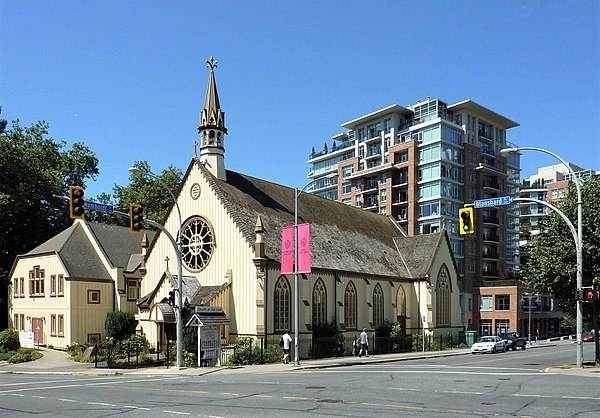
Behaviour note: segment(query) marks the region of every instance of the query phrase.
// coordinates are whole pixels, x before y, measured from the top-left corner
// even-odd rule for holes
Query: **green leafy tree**
[[[113,338],[118,341],[121,341],[130,336],[135,332],[136,324],[134,314],[130,312],[115,311],[113,312],[108,312],[105,324],[105,329],[108,336]]]
[[[66,228],[72,223],[68,215],[68,202],[61,197],[67,197],[69,185],[79,185],[84,187],[87,180],[96,178],[98,171],[98,159],[90,149],[81,143],[75,142],[70,149],[65,149],[66,141],[56,141],[49,136],[49,125],[42,121],[25,128],[21,127],[16,119],[8,130],[5,121],[0,121],[0,211],[0,265],[0,329],[7,327],[7,273],[18,254],[24,254]]]
[[[532,238],[531,256],[525,276],[528,285],[543,292],[552,293],[561,307],[567,312],[574,313],[576,304],[574,295],[576,287],[576,253],[574,241],[571,233],[563,220],[553,211],[543,218],[540,224],[540,233]],[[600,178],[590,178],[582,181],[583,220],[582,224],[583,234],[583,272],[582,285],[600,287]],[[568,194],[557,207],[570,219],[573,224],[577,229],[577,195],[575,187],[571,184]],[[591,309],[587,309],[587,315],[591,314]]]
[[[533,238],[531,251],[531,256],[526,274],[527,284],[536,289],[553,294],[559,304],[565,312],[575,316],[576,306],[575,296],[577,269],[575,244],[571,233],[562,218],[553,212],[542,220],[540,227],[540,233]],[[600,287],[600,178],[588,178],[582,182],[583,217],[582,221],[583,263],[582,286]],[[557,207],[570,219],[573,225],[577,228],[577,196],[575,185],[570,185],[568,194]],[[589,304],[584,304],[583,318],[587,328],[594,328],[598,334],[598,327],[599,301]],[[600,362],[600,346],[596,344],[595,356],[596,362]]]

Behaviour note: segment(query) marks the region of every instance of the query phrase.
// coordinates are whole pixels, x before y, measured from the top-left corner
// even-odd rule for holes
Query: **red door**
[[[43,323],[43,319],[41,318],[32,318],[32,331],[34,334],[34,345],[40,346],[39,345],[44,345]]]

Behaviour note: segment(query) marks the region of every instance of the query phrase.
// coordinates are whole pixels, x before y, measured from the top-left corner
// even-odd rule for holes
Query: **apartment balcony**
[[[499,277],[499,271],[495,269],[483,269],[482,271],[482,275],[484,278],[487,277]]]
[[[494,181],[484,181],[483,184],[483,188],[488,189],[492,189],[498,191],[500,190],[500,186],[498,182]]]
[[[484,251],[483,250],[482,255],[484,259],[499,260],[499,255],[497,251]]]
[[[481,138],[490,141],[492,140],[492,135],[490,131],[485,129],[480,129],[479,128],[478,133],[479,138]]]
[[[492,156],[496,156],[496,152],[494,151],[492,147],[487,146],[483,145],[485,146],[481,146],[480,149],[481,154],[484,154]]]
[[[483,219],[483,223],[491,224],[495,224],[498,225],[499,223],[499,219],[497,216],[493,215],[484,215],[482,219]]]
[[[484,234],[483,237],[483,241],[496,242],[496,243],[500,242],[500,239],[498,235],[494,234]]]
[[[392,179],[392,187],[396,187],[409,185],[408,184],[408,176],[400,176],[400,177]]]

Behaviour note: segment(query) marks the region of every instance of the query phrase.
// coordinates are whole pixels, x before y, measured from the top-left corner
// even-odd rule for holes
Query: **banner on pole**
[[[294,274],[294,226],[282,227],[282,238],[281,261],[281,274]]]
[[[298,266],[297,273],[311,273],[311,267],[310,244],[310,224],[307,223],[298,225]]]

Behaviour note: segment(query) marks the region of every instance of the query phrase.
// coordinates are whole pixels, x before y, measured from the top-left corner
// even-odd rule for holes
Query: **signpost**
[[[491,198],[487,199],[475,200],[474,203],[474,208],[478,209],[482,208],[498,206],[507,205],[511,203],[511,196],[503,196],[501,197]]]

